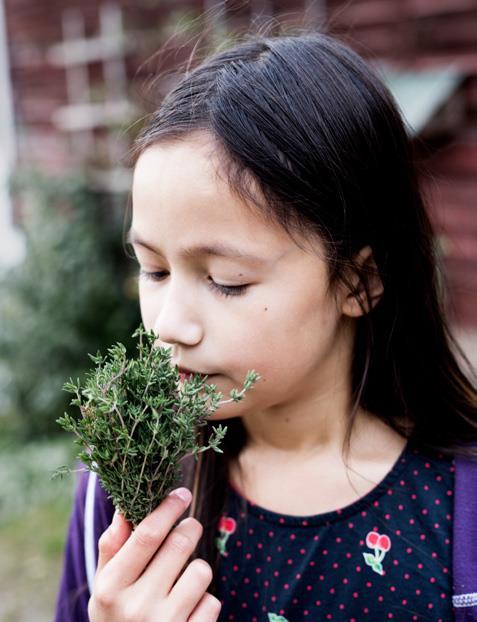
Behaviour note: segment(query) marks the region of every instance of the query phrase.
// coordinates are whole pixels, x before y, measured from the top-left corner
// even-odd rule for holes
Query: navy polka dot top
[[[311,516],[282,515],[258,506],[246,498],[229,482],[225,511],[219,522],[215,541],[220,555],[216,594],[223,604],[219,621],[278,622],[326,621],[353,622],[394,620],[400,622],[414,621],[449,622],[452,618],[451,527],[453,506],[454,460],[441,454],[424,454],[408,444],[381,483],[359,500],[338,510]]]

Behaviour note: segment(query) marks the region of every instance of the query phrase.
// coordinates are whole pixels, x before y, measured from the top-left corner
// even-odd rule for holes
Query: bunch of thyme
[[[76,434],[74,442],[82,448],[77,457],[91,471],[96,472],[114,505],[134,527],[159,504],[172,489],[178,485],[180,474],[180,459],[192,454],[198,461],[198,454],[209,449],[222,453],[219,444],[228,429],[220,425],[216,426],[207,446],[200,446],[200,427],[205,426],[207,417],[221,405],[243,399],[244,394],[260,376],[254,371],[248,371],[242,391],[233,390],[229,393],[232,399],[221,402],[222,393],[216,391],[216,384],[206,385],[207,376],[193,375],[191,379],[180,384],[178,368],[170,364],[170,349],[153,346],[158,336],[151,331],[145,331],[141,323],[132,336],[139,338],[137,346],[138,354],[135,358],[128,358],[125,346],[119,342],[108,349],[108,356],[88,355],[97,366],[86,374],[83,386],[70,380],[64,384],[63,389],[76,395],[69,404],[79,407],[80,417],[73,417],[66,413],[56,421],[66,430]],[[72,471],[64,466],[55,471],[54,477]]]

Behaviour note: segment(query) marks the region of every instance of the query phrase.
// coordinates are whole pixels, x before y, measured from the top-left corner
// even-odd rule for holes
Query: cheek
[[[300,296],[288,296],[275,301],[261,304],[259,312],[253,313],[253,320],[239,331],[231,332],[231,336],[228,340],[230,345],[230,352],[234,354],[241,367],[253,368],[270,382],[281,383],[291,378],[301,377],[316,365],[328,352],[333,343],[339,317],[335,310],[327,300],[317,295],[311,299],[302,292]]]

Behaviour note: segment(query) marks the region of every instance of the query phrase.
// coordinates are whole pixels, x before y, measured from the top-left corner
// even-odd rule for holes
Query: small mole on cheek
[[[266,307],[263,309],[266,311],[269,309]]]

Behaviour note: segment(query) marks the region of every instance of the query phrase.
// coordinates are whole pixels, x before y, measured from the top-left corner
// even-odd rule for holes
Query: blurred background
[[[127,345],[140,317],[132,264],[121,242],[132,174],[127,165],[128,149],[143,120],[178,77],[173,70],[188,59],[200,34],[202,51],[212,50],[247,30],[285,33],[300,25],[337,35],[377,67],[395,96],[422,163],[421,181],[426,194],[441,256],[446,309],[457,338],[474,367],[477,354],[477,0],[250,0],[246,1],[182,0],[0,0],[0,621],[5,622],[52,620],[62,561],[63,547],[75,483],[73,475],[50,481],[51,472],[61,464],[74,465],[73,440],[54,422],[68,407],[70,396],[61,389],[68,377],[81,378],[90,365],[88,356],[118,340]]]

